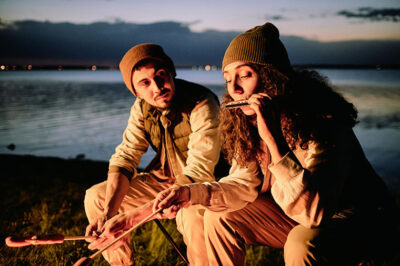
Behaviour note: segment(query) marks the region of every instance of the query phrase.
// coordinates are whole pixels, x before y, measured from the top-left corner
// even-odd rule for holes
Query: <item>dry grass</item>
[[[58,233],[70,236],[84,234],[87,223],[83,207],[83,201],[85,190],[92,185],[104,180],[107,169],[107,163],[75,160],[63,160],[55,158],[45,158],[29,156],[20,156],[0,155],[0,160],[2,164],[0,204],[0,235],[3,240],[8,236],[26,236]],[[67,241],[61,244],[18,248],[7,247],[3,241],[0,247],[0,265],[71,265],[80,258],[84,256],[89,256],[95,252],[87,250],[87,243],[83,241]],[[131,236],[136,265],[183,265],[184,263],[173,249],[154,222],[150,222],[133,232]],[[264,247],[247,247],[247,265],[282,265],[281,251]],[[186,249],[174,221],[166,220],[161,222],[171,235],[182,251]],[[100,255],[92,265],[108,265]]]

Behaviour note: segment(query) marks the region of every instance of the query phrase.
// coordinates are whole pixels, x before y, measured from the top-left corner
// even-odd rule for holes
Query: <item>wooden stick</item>
[[[83,257],[78,260],[73,266],[86,266],[91,265],[95,257],[97,256],[106,250],[114,244],[130,233],[141,225],[148,221],[151,218],[156,214],[160,212],[162,209],[160,208],[149,215],[137,224],[125,232],[113,241],[103,248],[99,250],[93,254],[89,257]]]
[[[65,238],[64,236],[64,240],[82,240],[95,239],[95,237],[91,236],[66,236]]]
[[[106,250],[114,244],[130,233],[137,228],[146,222],[151,218],[162,210],[160,207],[159,209],[155,211],[146,217],[141,221],[131,228],[122,234],[113,241],[103,248],[99,250],[95,253],[90,256],[89,259],[93,260],[94,258]]]

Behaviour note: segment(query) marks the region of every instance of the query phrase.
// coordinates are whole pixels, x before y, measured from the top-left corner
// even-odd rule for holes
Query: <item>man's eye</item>
[[[225,80],[226,85],[227,84],[231,83],[231,80]]]
[[[139,86],[144,87],[146,87],[150,85],[150,82],[146,80],[147,81],[141,81],[139,84]]]
[[[166,71],[162,70],[158,72],[158,76],[159,76],[163,77],[167,75]]]

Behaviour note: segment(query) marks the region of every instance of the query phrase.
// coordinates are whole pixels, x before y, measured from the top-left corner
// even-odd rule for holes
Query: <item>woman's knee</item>
[[[203,219],[204,210],[191,209],[187,209],[183,208],[184,209],[179,210],[176,216],[176,222],[178,231],[183,235],[185,235],[193,231],[198,231],[199,233],[203,233],[204,222]]]
[[[313,241],[318,234],[319,230],[317,229],[311,229],[300,225],[296,225],[289,233],[286,242],[284,246],[284,253],[285,265],[312,265],[317,262],[316,249],[315,244],[314,246]]]
[[[222,212],[214,212],[206,210],[204,214],[204,230],[209,233],[215,231],[221,231],[221,230],[225,231],[230,229],[231,230],[232,225],[230,221],[230,214],[232,213],[226,212],[228,213]]]

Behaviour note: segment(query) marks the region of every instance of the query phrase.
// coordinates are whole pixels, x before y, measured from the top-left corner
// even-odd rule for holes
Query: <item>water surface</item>
[[[95,160],[108,160],[121,140],[123,131],[127,123],[130,108],[135,99],[125,87],[119,71],[105,70],[92,71],[84,70],[71,70],[57,71],[0,71],[0,153],[27,154],[43,156],[56,156],[64,158],[74,158],[79,155]],[[348,100],[354,103],[358,110],[360,123],[356,126],[355,131],[368,158],[376,170],[389,182],[398,183],[400,172],[398,165],[400,165],[400,70],[349,70],[321,69],[321,73],[329,78],[335,89],[342,93]],[[224,91],[224,81],[220,71],[202,71],[186,69],[179,69],[178,77],[202,84],[208,87],[221,97]],[[154,154],[151,150],[142,158],[141,166],[145,166]],[[17,147],[12,151],[6,147],[12,143]]]

